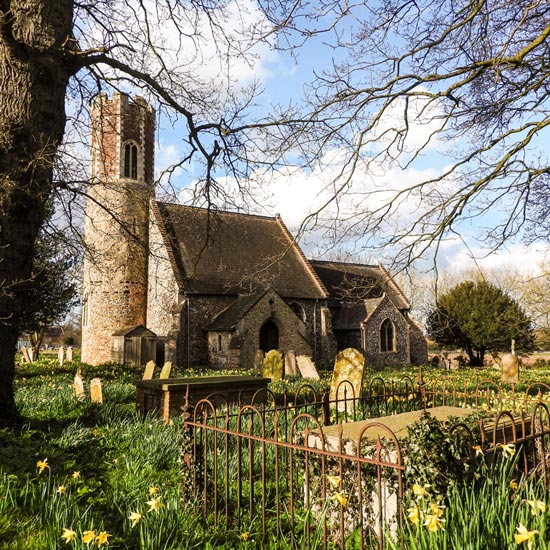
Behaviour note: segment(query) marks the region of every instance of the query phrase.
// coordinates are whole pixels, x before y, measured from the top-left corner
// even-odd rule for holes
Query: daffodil
[[[429,507],[430,514],[440,518],[443,516],[444,512],[444,507],[440,505],[434,504],[436,503],[431,503]]]
[[[67,543],[71,542],[76,536],[76,532],[74,530],[67,528],[63,528],[62,534],[61,537]]]
[[[81,474],[80,475],[80,471],[74,471],[72,474],[72,478],[75,479],[79,479]]]
[[[64,485],[60,485],[56,490],[57,494],[64,494],[66,491],[66,487]]]
[[[517,528],[517,533],[514,534],[514,538],[517,545],[524,543],[522,542],[527,542],[528,549],[532,547],[533,541],[534,536],[540,532],[536,530],[529,531],[521,522]]]
[[[36,466],[38,469],[38,473],[40,474],[47,468],[49,468],[48,461],[47,457],[43,460],[38,460],[36,464]]]
[[[514,479],[509,482],[509,487],[513,490],[517,490],[518,488],[518,484],[516,480]]]
[[[91,543],[95,538],[96,535],[95,530],[87,530],[89,531],[84,531],[82,535],[82,541],[87,544]]]
[[[150,486],[148,491],[150,496],[154,496],[155,495],[158,493],[158,488],[154,486]]]
[[[419,510],[417,506],[415,505],[407,510],[408,512],[408,517],[411,522],[411,523],[415,524],[415,525],[419,523],[420,517]]]
[[[427,514],[424,524],[430,532],[436,532],[443,529],[443,524],[444,520],[440,518],[437,514]]]
[[[531,507],[531,511],[532,515],[535,515],[540,511],[544,513],[546,510],[546,506],[545,502],[538,500],[526,500],[525,502]]]
[[[158,513],[162,505],[161,501],[160,500],[161,497],[155,497],[145,503],[149,506],[149,512],[155,511]]]
[[[128,519],[130,519],[132,522],[132,528],[136,526],[138,522],[142,519],[142,514],[136,511],[131,513]]]
[[[425,484],[427,485],[422,486],[416,483],[414,483],[412,488],[414,495],[415,495],[419,498],[427,496],[429,494],[427,490],[430,486],[430,485]]]
[[[513,444],[500,444],[500,446],[502,450],[503,455],[506,457],[513,457],[515,453],[515,445]]]
[[[244,532],[242,533],[241,534],[241,538],[243,541],[247,541],[249,538],[249,532]]]
[[[95,539],[98,545],[99,546],[104,544],[108,544],[108,539],[111,535],[104,531],[99,533]]]
[[[326,475],[326,478],[332,486],[336,488],[340,486],[342,482],[340,477],[338,476]]]
[[[342,506],[346,506],[348,500],[347,496],[340,492],[336,492],[332,497],[332,499],[336,502],[337,502]]]
[[[480,445],[475,445],[474,447],[473,445],[473,450],[475,450],[475,455],[476,457],[483,456],[483,451]]]

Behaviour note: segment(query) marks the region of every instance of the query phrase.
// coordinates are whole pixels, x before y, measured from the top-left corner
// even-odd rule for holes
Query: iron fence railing
[[[292,395],[277,396],[268,390],[262,390],[246,405],[226,403],[222,396],[212,396],[186,411],[184,463],[194,495],[199,495],[203,513],[214,525],[237,526],[260,537],[276,537],[282,548],[384,548],[389,536],[399,542],[405,519],[403,507],[406,478],[402,443],[384,418],[411,411],[447,406],[495,410],[493,417],[479,416],[473,421],[450,420],[450,432],[459,434],[467,454],[482,453],[490,463],[499,447],[518,452],[518,475],[537,475],[547,480],[550,455],[550,415],[545,399],[550,389],[546,384],[531,385],[522,393],[479,382],[474,388],[460,388],[452,381],[441,379],[426,384],[421,375],[415,384],[411,378],[389,382],[377,377],[365,383],[360,397],[355,396],[352,385],[344,382],[336,400],[329,400],[327,392],[319,393],[306,384]],[[351,422],[363,422],[352,438],[345,434]]]

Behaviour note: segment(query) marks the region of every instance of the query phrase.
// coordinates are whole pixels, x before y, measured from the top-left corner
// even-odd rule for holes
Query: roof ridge
[[[195,206],[191,205],[187,205],[175,202],[159,201],[155,201],[161,204],[168,206],[173,206],[201,212],[211,212],[212,214],[231,215],[239,216],[252,217],[259,219],[264,219],[269,220],[276,221],[278,214],[274,216],[261,215],[256,213],[238,212],[227,210],[220,209],[216,207],[212,208],[208,208]]]

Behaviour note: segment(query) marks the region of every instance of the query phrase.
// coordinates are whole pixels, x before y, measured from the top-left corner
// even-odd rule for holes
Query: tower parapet
[[[111,360],[112,335],[121,329],[146,323],[149,204],[154,192],[154,152],[155,112],[142,97],[137,96],[132,100],[125,94],[115,93],[110,100],[105,93],[98,96],[92,108],[91,173],[86,210],[83,312],[82,325],[82,361],[91,364],[98,364]]]

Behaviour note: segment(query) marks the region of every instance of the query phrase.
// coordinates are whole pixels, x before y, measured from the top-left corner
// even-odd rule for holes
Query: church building
[[[155,112],[142,98],[116,94],[111,99],[101,94],[92,108],[91,180],[87,209],[82,332],[82,361],[93,365],[113,361],[143,365],[148,359],[169,360],[180,367],[252,368],[258,350],[294,351],[296,355],[309,355],[320,368],[332,366],[336,352],[349,346],[361,350],[370,366],[421,364],[427,361],[427,345],[420,326],[410,315],[410,304],[390,275],[382,266],[308,260],[279,215],[261,216],[187,206],[157,201],[154,192],[154,150]]]

